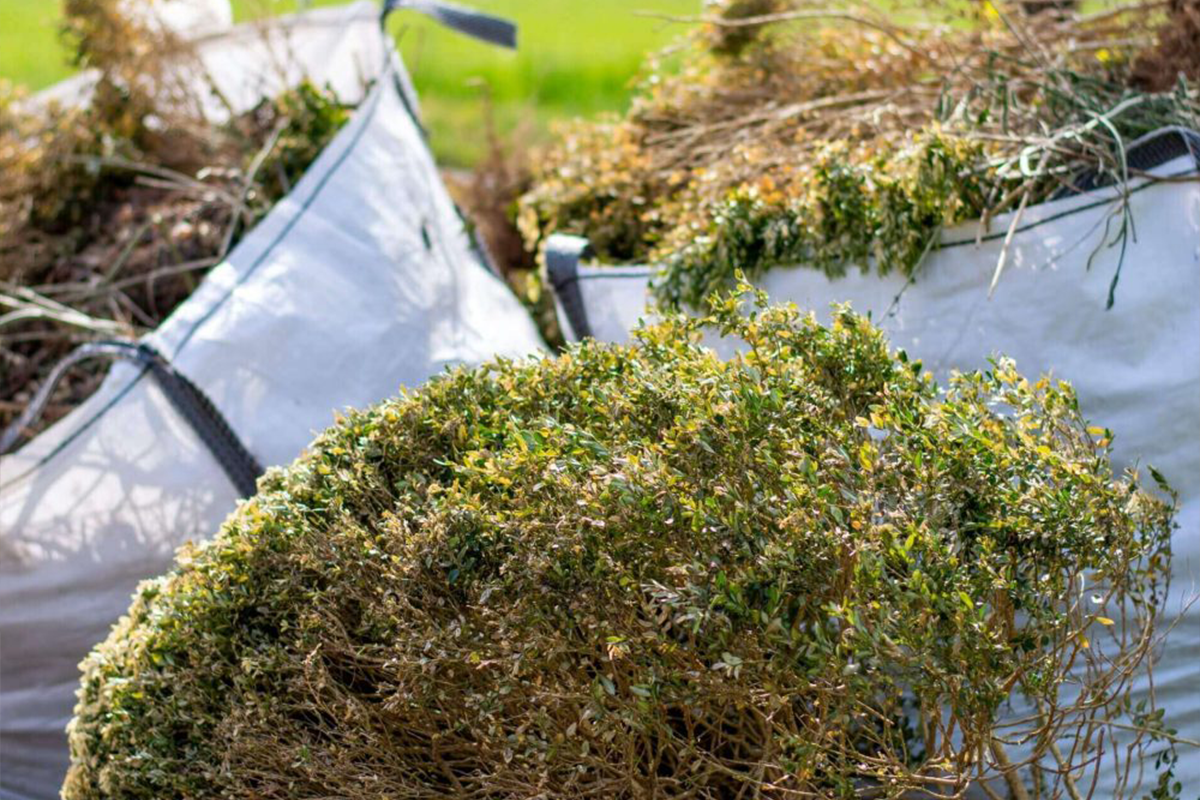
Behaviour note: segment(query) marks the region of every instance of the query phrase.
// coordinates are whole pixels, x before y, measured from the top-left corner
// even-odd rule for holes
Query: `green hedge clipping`
[[[240,798],[895,797],[916,788],[948,794],[971,783],[1047,796],[1090,778],[1096,749],[1118,734],[1145,744],[1162,736],[1160,714],[1130,705],[1129,683],[1146,667],[1169,561],[1173,507],[1110,471],[1108,433],[1085,426],[1068,385],[1022,379],[1008,360],[939,388],[863,318],[839,307],[832,325],[735,294],[714,300],[707,323],[742,341],[741,354],[725,361],[699,342],[702,322],[674,317],[640,331],[628,347],[586,342],[556,357],[452,371],[412,394],[345,417],[289,468],[271,472],[210,544],[182,551],[175,571],[140,588],[129,614],[88,659],[70,736],[72,761],[64,798]]]

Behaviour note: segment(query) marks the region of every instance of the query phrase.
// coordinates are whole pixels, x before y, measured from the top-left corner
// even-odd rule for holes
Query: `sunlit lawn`
[[[483,85],[489,86],[498,126],[505,131],[520,130],[522,139],[541,136],[552,119],[622,109],[628,96],[629,84],[647,51],[660,47],[682,32],[680,26],[637,15],[638,10],[683,15],[698,13],[701,0],[459,0],[463,3],[516,20],[520,27],[520,47],[517,54],[482,44],[440,27],[414,12],[397,12],[393,27],[418,88],[435,151],[445,164],[467,165],[484,152]],[[0,77],[36,89],[71,74],[57,36],[58,3],[53,0],[0,0]],[[235,13],[241,20],[267,10],[279,13],[296,9],[295,0],[234,0]]]

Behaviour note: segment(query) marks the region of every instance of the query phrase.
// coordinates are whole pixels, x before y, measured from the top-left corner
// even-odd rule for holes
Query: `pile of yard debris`
[[[804,264],[838,276],[852,264],[913,274],[944,227],[980,218],[982,233],[996,215],[1106,184],[1124,185],[1137,172],[1124,160],[1127,146],[1139,137],[1168,126],[1200,127],[1200,7],[1192,0],[1133,2],[1084,13],[1071,3],[859,4],[797,0],[725,0],[713,3],[683,47],[652,60],[633,106],[623,119],[570,125],[536,164],[533,185],[520,201],[519,224],[528,246],[536,249],[554,232],[586,235],[602,262],[659,262],[663,269],[656,288],[662,300],[695,304],[742,269],[752,276],[776,266]],[[1126,214],[1113,224],[1121,237],[1133,232]]]

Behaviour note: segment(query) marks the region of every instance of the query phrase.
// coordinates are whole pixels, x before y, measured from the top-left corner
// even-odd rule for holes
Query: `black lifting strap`
[[[516,48],[517,26],[510,21],[474,10],[438,0],[384,0],[381,18],[381,23],[386,21],[391,12],[399,8],[410,9],[424,14],[444,25],[463,34],[497,45],[512,49]]]
[[[0,434],[0,454],[10,452],[26,440],[28,432],[41,416],[56,386],[71,368],[84,361],[98,358],[131,361],[150,373],[173,407],[188,424],[212,454],[242,498],[255,494],[257,479],[264,470],[236,435],[220,412],[202,390],[183,375],[160,353],[150,345],[133,341],[111,340],[82,345],[57,364],[20,417]]]
[[[590,337],[592,333],[580,287],[578,270],[580,261],[592,255],[592,249],[588,240],[584,237],[562,234],[553,234],[548,238],[545,248],[545,265],[556,297],[577,340]]]

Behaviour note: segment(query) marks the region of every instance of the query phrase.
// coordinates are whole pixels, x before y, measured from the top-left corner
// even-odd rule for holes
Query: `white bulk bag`
[[[456,364],[536,354],[543,344],[530,318],[500,279],[484,268],[449,197],[411,110],[414,101],[403,66],[380,42],[377,12],[367,5],[366,28],[357,23],[364,6],[336,9],[351,21],[333,40],[347,45],[320,52],[299,44],[296,51],[349,61],[373,54],[375,84],[351,119],[300,181],[147,341],[206,394],[253,456],[263,465],[286,464],[343,408],[366,406]],[[126,609],[138,581],[166,571],[178,544],[210,536],[237,503],[238,493],[206,444],[177,412],[148,369],[117,364],[94,396],[14,454],[0,459],[0,799],[9,800],[56,798],[68,760],[65,733],[79,680],[78,663]],[[362,46],[350,47],[344,33],[357,27]],[[310,60],[327,74],[337,66]],[[310,29],[324,37],[331,31],[321,25]]]
[[[378,34],[380,14],[378,7],[369,0],[344,5],[327,7],[226,28],[201,27],[180,34],[186,45],[175,64],[165,67],[173,79],[194,89],[205,117],[216,125],[226,120],[231,110],[240,113],[251,109],[265,97],[271,97],[307,78],[318,86],[330,88],[343,102],[355,103],[362,99],[364,86],[377,76],[384,61],[385,47],[383,38]],[[79,106],[89,101],[100,72],[91,68],[38,92],[30,99],[33,105]]]
[[[1101,189],[1025,209],[994,295],[989,299],[988,290],[1012,215],[999,217],[977,246],[978,225],[968,224],[943,234],[941,248],[930,255],[915,280],[855,271],[835,280],[812,268],[773,269],[759,282],[774,301],[791,301],[828,321],[830,304],[849,301],[857,312],[870,314],[897,347],[920,359],[943,382],[950,371],[986,368],[988,356],[998,352],[1013,357],[1023,374],[1051,373],[1074,384],[1085,417],[1114,431],[1115,466],[1154,465],[1180,493],[1179,527],[1173,539],[1174,567],[1167,617],[1175,617],[1200,591],[1200,181],[1200,135],[1174,128],[1155,134],[1130,147],[1130,160],[1166,181],[1133,181],[1129,200],[1136,233],[1128,245],[1113,308],[1106,310],[1109,285],[1120,258],[1120,246],[1110,246],[1120,208],[1118,187]],[[578,266],[584,240],[556,236],[547,249],[547,264],[567,337],[624,342],[640,318],[653,316],[647,305],[653,268],[645,266]],[[1200,742],[1200,604],[1194,604],[1171,634],[1153,680],[1158,707],[1166,709],[1166,723],[1186,738]],[[1177,775],[1190,797],[1200,785],[1200,749],[1180,746]],[[1102,772],[1100,798],[1111,772]]]
[[[190,36],[213,33],[229,28],[233,22],[232,8],[229,0],[126,0],[122,5],[122,12],[126,15],[164,29],[176,35]]]

